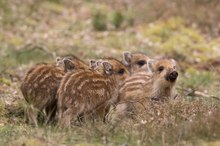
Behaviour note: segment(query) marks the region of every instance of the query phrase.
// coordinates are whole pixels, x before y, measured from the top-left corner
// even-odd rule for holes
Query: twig
[[[208,98],[212,98],[220,101],[220,98],[216,96],[207,94],[206,93],[191,89],[188,89],[178,88],[178,90],[183,90],[181,91],[187,92],[186,95],[187,96],[196,96]]]
[[[187,95],[196,96],[204,97],[208,98],[212,98],[220,101],[220,98],[212,95],[209,95],[205,93],[198,91],[194,91],[189,94]]]

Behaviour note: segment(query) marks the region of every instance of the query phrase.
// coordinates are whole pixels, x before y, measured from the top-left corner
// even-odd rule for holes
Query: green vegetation
[[[112,18],[112,23],[116,29],[120,28],[120,27],[122,23],[124,18],[123,17],[122,13],[119,11],[115,11],[114,13],[113,11]]]
[[[14,1],[0,0],[0,22],[0,120],[0,141],[1,145],[9,145],[13,146],[22,145],[30,146],[35,145],[74,145],[78,146],[125,145],[155,145],[189,145],[216,146],[220,144],[220,102],[219,98],[220,94],[220,74],[219,64],[209,65],[210,59],[214,62],[219,60],[220,54],[220,40],[215,37],[218,33],[218,29],[216,21],[219,16],[217,7],[219,3],[216,0],[209,2],[205,0],[201,1],[193,0],[190,4],[185,0],[181,1],[177,0],[167,2],[161,0],[147,1],[143,1],[135,0],[129,3],[120,1],[108,2],[98,1],[94,2],[90,0],[80,1],[41,0],[37,1],[27,0]],[[56,56],[71,53],[83,59],[98,58],[105,56],[115,57],[121,59],[121,53],[126,50],[135,51],[141,51],[151,56],[166,56],[171,57],[177,60],[180,68],[180,75],[177,85],[178,96],[176,100],[161,104],[156,103],[148,106],[143,116],[133,120],[124,121],[115,125],[100,123],[102,122],[89,123],[79,126],[73,126],[70,130],[60,129],[54,126],[48,126],[42,125],[37,129],[25,123],[24,110],[28,107],[21,94],[19,88],[21,79],[29,68],[34,64],[40,62],[54,62]],[[199,91],[203,95],[191,94],[188,93],[192,91]],[[191,8],[187,12],[186,9]]]
[[[184,75],[182,79],[182,83],[185,84],[182,86],[193,89],[197,89],[201,87],[207,88],[211,84],[217,80],[214,74],[214,73],[209,72],[205,71],[199,71],[195,69],[191,68],[187,69],[185,74]]]
[[[102,12],[96,12],[93,16],[93,26],[95,30],[102,31],[106,30],[107,25],[106,22],[106,15],[101,13]]]
[[[152,43],[154,48],[156,49],[158,53],[164,53],[168,55],[174,56],[174,58],[180,61],[189,62],[187,63],[200,62],[205,62],[210,59],[213,58],[217,57],[219,54],[219,49],[215,49],[220,47],[220,45],[219,45],[217,40],[213,39],[212,41],[207,41],[204,36],[203,34],[202,34],[196,29],[191,28],[186,26],[183,19],[179,18],[172,18],[165,21],[161,21],[154,24],[149,25],[148,29],[144,27],[140,29],[143,31],[143,36],[148,37],[150,42]]]

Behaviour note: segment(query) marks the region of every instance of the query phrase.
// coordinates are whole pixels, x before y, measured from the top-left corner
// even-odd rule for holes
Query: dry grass
[[[113,125],[109,123],[105,124],[98,121],[94,123],[87,123],[80,126],[73,126],[70,130],[60,129],[55,127],[43,126],[36,129],[29,126],[20,121],[5,124],[4,126],[0,128],[1,137],[1,142],[7,144],[8,142],[12,145],[17,145],[23,143],[30,145],[37,145],[40,143],[44,145],[48,144],[51,145],[71,145],[75,144],[84,145],[121,145],[125,144],[130,145],[175,145],[179,144],[186,145],[190,144],[195,145],[199,145],[204,144],[204,142],[218,141],[220,133],[220,125],[219,121],[220,115],[220,108],[219,103],[214,100],[208,103],[201,100],[187,101],[183,99],[180,99],[166,103],[152,103],[146,106],[146,110],[142,115],[138,115],[135,119],[125,119],[116,124]]]
[[[219,40],[201,32],[208,32],[208,34],[217,35],[218,31],[216,20],[218,20],[219,14],[218,2],[214,0],[210,2],[203,0],[198,4],[198,0],[193,0],[190,4],[186,0],[167,2],[160,0],[138,1],[117,1],[117,3],[104,1],[90,1],[46,0],[48,1],[20,0],[16,1],[10,0],[0,0],[0,32],[0,141],[1,145],[9,145],[13,146],[24,145],[28,146],[37,145],[75,145],[79,146],[108,145],[130,145],[156,145],[202,145],[206,146],[211,145],[219,145],[220,141],[220,104],[219,97],[220,93],[219,70],[218,58],[220,54]],[[152,103],[146,106],[146,111],[132,119],[127,119],[120,122],[115,125],[109,123],[105,124],[98,121],[94,123],[87,123],[80,126],[73,126],[70,130],[60,129],[53,125],[49,126],[42,125],[38,129],[26,124],[24,120],[24,110],[27,106],[19,90],[20,82],[21,78],[31,65],[37,62],[52,62],[57,55],[71,53],[79,56],[84,59],[93,58],[98,58],[101,56],[114,56],[120,59],[121,53],[125,50],[136,51],[142,51],[151,56],[166,55],[177,59],[181,66],[181,71],[179,79],[177,83],[177,91],[179,95],[176,100],[165,103]],[[102,31],[95,31],[93,24],[93,15],[100,11],[106,15],[106,30]],[[191,94],[194,90],[204,93],[201,95]],[[116,12],[120,12],[120,19],[115,16]],[[187,7],[191,11],[186,11]],[[146,22],[152,22],[147,25]]]

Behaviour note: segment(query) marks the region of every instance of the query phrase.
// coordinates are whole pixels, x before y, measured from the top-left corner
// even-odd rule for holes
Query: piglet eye
[[[163,65],[162,67],[161,65],[158,69],[158,71],[162,72],[164,69]]]
[[[121,69],[117,72],[121,75],[124,74],[125,70],[123,69]]]
[[[136,63],[140,66],[142,66],[147,63],[146,62],[145,60],[141,60]]]

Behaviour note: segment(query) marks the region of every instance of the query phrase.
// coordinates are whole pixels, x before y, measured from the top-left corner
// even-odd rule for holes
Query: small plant
[[[121,12],[119,11],[115,11],[114,13],[113,11],[112,18],[112,23],[116,29],[120,28],[120,27],[122,23],[124,18]]]
[[[106,21],[106,15],[105,15],[100,12],[96,12],[93,16],[92,20],[93,28],[98,31],[102,31],[106,30],[107,26]]]

